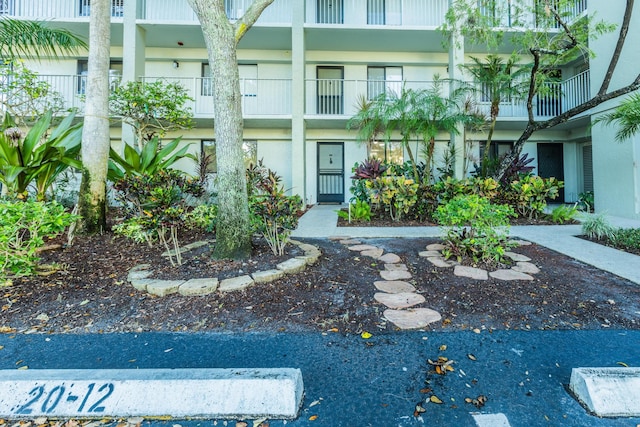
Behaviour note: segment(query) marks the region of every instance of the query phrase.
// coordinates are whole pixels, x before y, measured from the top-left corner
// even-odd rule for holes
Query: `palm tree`
[[[78,36],[67,30],[51,28],[40,22],[18,20],[10,18],[0,18],[0,58],[5,62],[10,62],[22,56],[32,55],[39,59],[44,56],[57,58],[63,54],[73,54],[79,50],[87,47],[86,43]]]
[[[487,100],[490,104],[490,112],[489,117],[490,123],[483,156],[481,163],[483,175],[486,175],[492,138],[500,111],[500,104],[505,101],[522,97],[522,93],[525,93],[519,81],[519,77],[525,70],[523,69],[515,70],[515,66],[518,58],[512,55],[506,62],[499,55],[489,54],[484,61],[475,57],[471,57],[473,64],[464,67],[471,75],[475,79],[476,91],[480,93],[483,101]]]
[[[604,115],[595,120],[594,124],[602,122],[607,126],[616,122],[620,125],[615,137],[616,141],[621,142],[630,138],[640,131],[640,93],[634,93],[625,100],[612,112]]]

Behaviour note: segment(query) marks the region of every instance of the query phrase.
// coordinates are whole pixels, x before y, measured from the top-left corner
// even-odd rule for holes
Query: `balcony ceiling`
[[[205,48],[204,38],[199,24],[186,25],[156,24],[144,23],[140,25],[146,32],[146,43],[148,47],[178,47],[178,42],[182,42],[184,48]],[[241,41],[239,47],[243,49],[291,50],[291,27],[267,27],[255,26],[248,31]]]
[[[441,33],[436,30],[388,28],[345,28],[341,26],[325,26],[319,27],[306,27],[306,49],[311,50],[371,51],[416,52],[443,52]]]
[[[85,18],[81,20],[71,22],[67,21],[63,22],[54,20],[46,21],[47,25],[52,28],[57,28],[69,30],[75,34],[81,36],[88,44],[89,36],[89,27],[87,19]],[[122,22],[111,22],[111,46],[123,46],[123,27]]]

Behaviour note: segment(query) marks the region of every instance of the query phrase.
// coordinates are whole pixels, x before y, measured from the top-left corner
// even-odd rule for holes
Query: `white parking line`
[[[471,413],[472,416],[478,427],[510,427],[507,417],[503,413],[491,414],[475,413]]]

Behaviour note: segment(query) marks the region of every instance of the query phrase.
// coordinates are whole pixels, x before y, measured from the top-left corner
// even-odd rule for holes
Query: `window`
[[[78,94],[85,94],[88,69],[88,60],[77,60],[77,76],[78,74],[77,91]],[[122,76],[122,72],[123,66],[121,61],[111,61],[109,68],[109,80],[110,90],[114,90],[120,83]]]
[[[403,72],[402,67],[393,67],[369,66],[367,72],[368,85],[367,92],[368,99],[373,99],[385,92],[389,98],[392,94],[399,96],[402,88]]]
[[[402,0],[367,0],[367,25],[402,25]]]
[[[13,10],[13,0],[0,0],[0,15],[11,15],[14,13]]]
[[[327,24],[343,24],[343,0],[317,0],[316,9],[316,23]]]
[[[213,96],[213,83],[211,75],[210,67],[208,63],[203,63],[202,66],[201,94],[203,96]]]
[[[111,17],[123,17],[124,13],[124,0],[111,0]],[[91,0],[79,0],[79,7],[78,16],[82,17],[86,17],[90,16],[90,10]]]
[[[225,0],[225,9],[227,16],[229,20],[238,20],[243,16],[245,11],[243,5],[244,2],[241,0]]]
[[[511,150],[513,146],[513,142],[492,141],[490,146],[489,159],[498,159],[503,156]],[[484,152],[486,141],[480,142],[480,158],[482,159],[484,156]]]
[[[217,160],[215,146],[215,140],[201,140],[201,150],[204,154],[209,156],[210,160],[207,169],[207,173],[217,173]],[[257,164],[257,141],[253,140],[244,140],[243,143],[244,159],[245,167],[247,167],[251,164]]]
[[[369,157],[374,157],[386,163],[401,164],[404,162],[404,151],[402,145],[399,141],[374,141],[370,144],[369,153]]]

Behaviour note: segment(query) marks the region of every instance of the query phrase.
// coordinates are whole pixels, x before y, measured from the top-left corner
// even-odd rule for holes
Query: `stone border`
[[[256,283],[266,283],[277,280],[287,274],[294,274],[303,271],[307,265],[314,265],[322,254],[318,247],[295,240],[288,241],[297,246],[303,251],[304,255],[291,258],[276,265],[274,269],[255,272],[251,274],[219,280],[218,278],[204,278],[184,280],[165,280],[152,278],[153,272],[151,264],[139,264],[129,270],[127,279],[135,289],[161,297],[176,293],[185,296],[199,296],[211,294],[217,290],[221,292],[227,292],[245,289]],[[181,248],[181,252],[185,252],[195,247],[203,246],[196,242],[191,244],[189,248]]]

